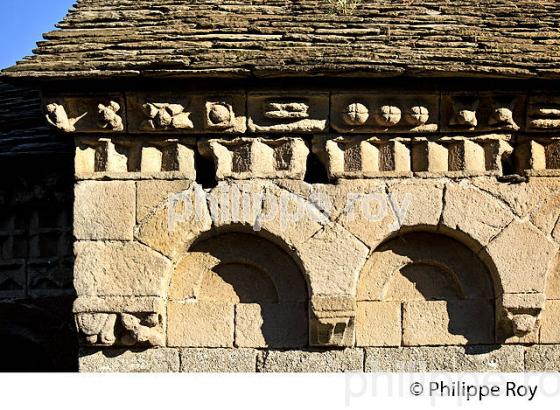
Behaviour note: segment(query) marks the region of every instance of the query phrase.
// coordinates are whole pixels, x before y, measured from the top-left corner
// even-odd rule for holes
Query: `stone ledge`
[[[90,372],[138,372],[142,373],[155,372],[178,372],[180,368],[179,350],[175,349],[150,349],[141,351],[137,350],[113,349],[81,349],[79,353],[79,371],[87,373]]]
[[[259,353],[256,349],[215,349],[194,348],[190,349],[183,349],[180,351],[181,363],[181,372],[225,372],[229,373],[238,372],[242,372],[247,373],[256,371],[256,367],[257,357]]]
[[[540,372],[549,371],[560,371],[560,345],[535,345],[526,349],[525,356],[525,371],[536,371]]]
[[[512,372],[535,371],[558,371],[560,367],[560,345],[537,345],[533,346],[509,345],[478,345],[464,348],[459,346],[410,347],[398,348],[392,347],[334,350],[309,350],[305,349],[284,351],[264,349],[199,348],[156,348],[145,350],[129,350],[114,348],[105,349],[83,348],[79,354],[79,372],[247,372],[363,372],[447,372]]]
[[[485,346],[481,345],[463,348],[458,346],[435,347],[385,348],[365,348],[365,372],[433,372],[437,371],[460,372],[524,372],[524,346]]]
[[[289,373],[304,372],[359,372],[363,371],[363,353],[362,349],[345,349],[343,350],[313,351],[302,350],[282,351],[264,351],[259,358],[257,365],[257,372],[285,372]]]

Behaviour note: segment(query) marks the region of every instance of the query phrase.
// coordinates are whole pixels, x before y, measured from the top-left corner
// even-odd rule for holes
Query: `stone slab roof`
[[[556,0],[358,0],[356,10],[340,10],[332,5],[335,0],[80,0],[55,30],[46,34],[33,55],[4,72],[8,77],[65,78],[139,76],[173,76],[268,77],[292,75],[409,76],[471,76],[560,78],[560,3]]]

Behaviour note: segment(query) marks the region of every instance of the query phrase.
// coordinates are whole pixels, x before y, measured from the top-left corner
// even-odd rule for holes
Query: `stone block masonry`
[[[81,370],[194,371],[356,371],[395,370],[401,365],[412,370],[523,371],[555,353],[558,276],[557,200],[560,194],[554,150],[555,122],[538,121],[548,110],[548,100],[530,99],[525,91],[416,91],[405,98],[393,91],[348,93],[335,89],[263,91],[239,90],[228,92],[128,92],[110,97],[44,96],[48,121],[62,132],[74,135],[76,142],[74,220],[74,284],[77,294],[74,312],[82,349]],[[101,118],[97,122],[81,111],[98,101]],[[324,175],[318,182],[309,176]]]
[[[335,7],[327,0],[208,1],[144,2],[87,0],[79,3],[28,59],[2,72],[1,76],[38,87],[37,93],[0,84],[0,140],[4,185],[0,185],[0,300],[0,333],[22,335],[35,345],[40,338],[25,323],[31,311],[26,298],[67,297],[72,341],[79,340],[80,371],[238,372],[483,371],[560,370],[560,265],[560,93],[558,85],[557,2],[490,0],[475,5],[463,0],[411,2],[353,2],[349,7]],[[63,169],[68,179],[65,192],[28,176],[37,163],[37,169]],[[36,327],[59,335],[55,317],[38,308]],[[70,162],[58,163],[62,150]],[[35,163],[38,146],[44,159]]]

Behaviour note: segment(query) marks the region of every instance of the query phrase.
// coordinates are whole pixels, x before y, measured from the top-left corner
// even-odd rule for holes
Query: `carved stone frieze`
[[[544,95],[533,95],[529,98],[527,117],[527,126],[529,130],[538,131],[556,130],[560,129],[560,96]]]
[[[502,171],[502,163],[511,154],[513,149],[509,144],[509,136],[489,134],[469,138],[458,136],[435,138],[418,137],[414,138],[398,138],[384,139],[368,136],[316,136],[313,140],[313,152],[318,155],[325,166],[330,179],[349,178],[378,178],[411,176],[415,174],[423,176],[439,175],[454,176],[499,175]]]
[[[107,177],[132,178],[159,178],[163,179],[179,177],[189,179],[195,179],[194,149],[196,142],[190,137],[157,139],[144,137],[131,139],[111,138],[98,138],[82,136],[76,138],[75,165],[75,173],[78,178],[103,178]]]
[[[525,97],[521,95],[510,94],[506,93],[497,93],[493,94],[487,93],[460,93],[456,94],[446,94],[442,96],[442,115],[441,119],[442,127],[442,131],[458,131],[462,132],[471,131],[496,131],[500,130],[515,131],[520,130],[524,122]]]
[[[300,179],[304,178],[309,150],[304,140],[300,138],[281,138],[277,139],[267,138],[237,138],[235,139],[206,139],[199,142],[198,147],[201,154],[212,160],[215,165],[217,179],[279,178]]]
[[[280,93],[276,94],[266,93],[248,93],[248,128],[250,132],[301,132],[305,133],[326,131],[328,129],[329,97],[328,92],[300,91],[296,93]]]
[[[245,102],[245,92],[235,92],[222,95],[194,93],[131,93],[126,96],[129,108],[129,133],[187,133],[192,134],[209,132],[228,133],[243,133],[246,129]]]
[[[146,119],[142,124],[140,128],[147,131],[160,130],[175,130],[190,129],[194,128],[193,124],[190,118],[191,113],[186,111],[184,106],[180,104],[164,103],[153,103],[149,102],[142,105]]]
[[[50,124],[61,131],[68,132],[72,132],[76,131],[75,124],[88,114],[86,113],[82,114],[75,118],[69,118],[64,107],[56,103],[51,103],[46,106],[46,118],[49,124]]]
[[[123,131],[124,127],[123,120],[119,113],[121,111],[121,107],[116,101],[112,101],[106,106],[100,103],[98,106],[99,119],[98,123],[99,127],[103,129],[107,129],[113,131]]]
[[[98,132],[115,133],[127,131],[132,134],[153,133],[184,134],[225,133],[243,134],[247,131],[254,133],[327,133],[333,130],[342,134],[414,133],[504,131],[553,131],[560,128],[560,97],[548,94],[535,94],[528,97],[526,93],[484,91],[444,93],[414,91],[409,93],[363,91],[359,92],[339,91],[296,90],[276,92],[230,91],[219,94],[212,92],[154,92],[76,96],[46,96],[43,100],[46,120],[49,124],[64,132],[93,133]]]
[[[101,95],[81,97],[77,96],[59,97],[45,97],[44,101],[46,122],[61,131],[66,133],[81,132],[95,132],[99,133],[114,132],[116,133],[125,131],[125,124],[124,119],[126,115],[124,108],[124,99],[118,95]]]
[[[162,318],[160,314],[155,312],[129,313],[88,313],[76,313],[76,323],[79,333],[85,344],[95,346],[109,346],[113,345],[136,346],[163,346],[165,342],[162,325]]]
[[[409,95],[405,96],[399,95],[363,93],[348,93],[336,92],[331,95],[331,118],[332,126],[337,132],[360,133],[407,132],[435,132],[438,128],[439,104],[439,95]]]

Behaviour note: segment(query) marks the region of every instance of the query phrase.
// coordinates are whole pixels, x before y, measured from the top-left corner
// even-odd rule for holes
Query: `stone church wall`
[[[81,343],[80,368],[84,371],[119,370],[196,371],[288,371],[399,370],[488,370],[519,371],[558,364],[555,293],[557,265],[558,175],[556,153],[554,97],[538,98],[522,93],[413,93],[404,97],[395,92],[357,94],[318,90],[236,92],[134,93],[80,97],[44,97],[48,122],[63,132],[75,135],[74,263],[75,317]]]

